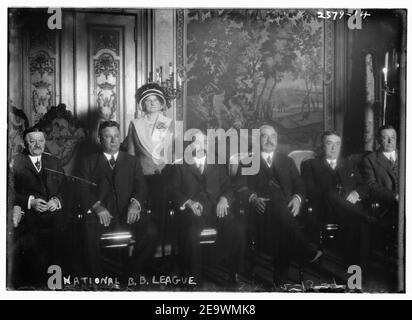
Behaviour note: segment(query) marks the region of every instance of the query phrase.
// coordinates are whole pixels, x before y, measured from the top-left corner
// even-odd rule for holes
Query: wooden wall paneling
[[[173,9],[156,9],[154,15],[154,20],[155,28],[153,32],[153,48],[154,64],[153,62],[154,76],[159,68],[163,67],[162,78],[163,79],[169,78],[169,63],[175,61],[175,50],[174,52],[175,44],[175,34],[174,25],[175,17]],[[175,104],[173,101],[172,106],[165,114],[169,117],[174,118]],[[173,63],[174,68],[177,66]],[[153,80],[156,80],[155,75]]]
[[[75,84],[74,86],[75,108],[77,117],[85,123],[89,122],[88,84],[88,72],[87,49],[87,45],[86,18],[86,13],[76,13],[75,16],[75,70],[74,80]]]
[[[347,72],[348,56],[347,52],[348,30],[347,21],[344,19],[339,19],[334,22],[335,26],[334,35],[335,50],[334,51],[334,62],[335,66],[334,71],[334,91],[333,117],[334,129],[341,134],[343,134],[344,115],[347,108]]]
[[[77,13],[78,18],[76,24],[76,93],[78,110],[88,114],[88,123],[96,130],[99,122],[103,120],[117,120],[121,126],[121,134],[123,139],[126,134],[128,123],[134,115],[135,104],[136,76],[135,24],[135,15],[125,15],[82,13]]]
[[[24,87],[22,86],[23,80],[23,71],[22,67],[23,57],[23,41],[21,28],[18,24],[18,17],[16,17],[16,12],[9,10],[8,50],[9,59],[8,62],[8,103],[18,108],[22,109],[26,112],[27,111],[24,105],[23,98]]]
[[[61,52],[60,59],[61,70],[60,75],[60,82],[61,94],[58,103],[62,103],[66,104],[66,109],[72,111],[75,116],[77,113],[75,106],[75,83],[74,76],[75,72],[74,68],[75,64],[75,48],[74,44],[75,34],[75,15],[73,11],[68,11],[62,10],[62,23],[63,23],[61,32],[60,51]]]

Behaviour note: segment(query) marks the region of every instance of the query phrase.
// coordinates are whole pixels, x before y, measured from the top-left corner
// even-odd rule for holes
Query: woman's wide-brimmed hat
[[[136,100],[141,110],[144,110],[144,106],[142,104],[145,98],[151,95],[155,95],[161,99],[163,105],[168,107],[168,105],[165,93],[159,84],[155,83],[147,83],[139,88],[136,93]]]

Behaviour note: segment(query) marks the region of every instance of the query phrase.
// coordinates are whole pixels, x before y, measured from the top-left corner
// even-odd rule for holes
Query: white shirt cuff
[[[183,210],[186,208],[186,204],[191,200],[189,199],[183,203],[180,207],[180,208],[178,209]]]
[[[28,199],[27,209],[30,210],[31,208],[31,200],[35,199],[36,198],[32,195],[30,195]]]

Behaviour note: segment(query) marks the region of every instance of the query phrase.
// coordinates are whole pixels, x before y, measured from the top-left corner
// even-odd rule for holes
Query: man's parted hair
[[[387,130],[391,129],[395,131],[396,133],[396,129],[391,125],[384,125],[380,127],[379,127],[377,132],[377,136],[379,139],[383,130]]]
[[[114,121],[105,121],[101,123],[98,130],[99,137],[101,137],[101,134],[104,129],[110,127],[115,127],[119,130],[120,130],[120,126],[118,122]]]
[[[325,131],[321,134],[320,141],[322,147],[324,145],[324,141],[327,136],[335,135],[336,136],[340,138],[341,138],[341,136],[337,131],[333,130],[327,130]]]

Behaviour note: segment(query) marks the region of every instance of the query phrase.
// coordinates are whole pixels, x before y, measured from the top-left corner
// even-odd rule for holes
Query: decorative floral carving
[[[108,54],[102,54],[99,58],[95,63],[95,74],[97,77],[103,74],[107,80],[110,74],[114,77],[117,77],[118,73],[118,61],[115,61],[115,60],[112,55]]]
[[[32,117],[33,123],[37,123],[39,120],[48,110],[54,104],[55,80],[55,59],[50,57],[46,52],[40,51],[37,55],[29,58],[29,65],[31,89],[31,103],[33,108]]]
[[[119,61],[115,59],[112,55],[105,53],[95,60],[94,61],[95,80],[96,104],[99,111],[101,118],[105,120],[114,120],[118,103],[119,66]]]
[[[45,73],[52,74],[53,74],[54,70],[54,59],[50,59],[46,54],[40,53],[42,54],[38,54],[35,58],[30,59],[30,72],[32,75],[38,72],[42,78]]]

